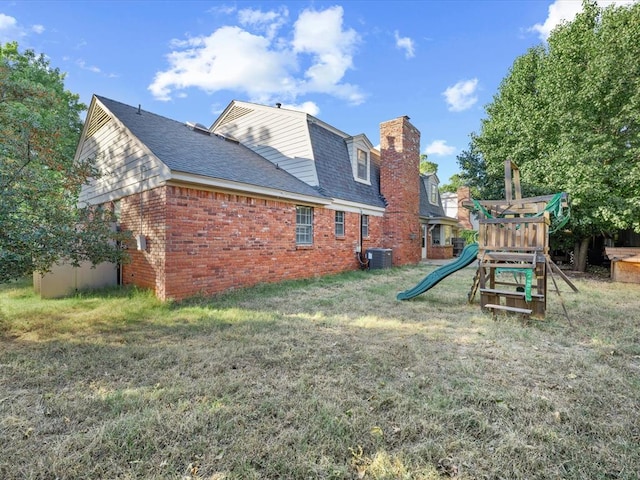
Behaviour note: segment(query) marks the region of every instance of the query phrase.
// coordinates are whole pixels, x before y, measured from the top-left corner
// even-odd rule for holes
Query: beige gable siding
[[[79,199],[80,205],[91,204],[99,204],[121,198],[163,184],[168,178],[170,173],[168,168],[152,154],[118,122],[112,118],[105,120],[104,116],[105,112],[97,102],[92,109],[83,140],[76,154],[76,159],[83,160],[90,158],[95,158],[96,164],[103,175],[83,187]],[[94,118],[100,118],[100,122],[96,122]]]
[[[312,186],[318,186],[318,180],[308,130],[306,114],[299,112],[294,112],[248,104],[246,105],[235,105],[220,124],[216,126],[215,133],[233,138],[299,179]]]

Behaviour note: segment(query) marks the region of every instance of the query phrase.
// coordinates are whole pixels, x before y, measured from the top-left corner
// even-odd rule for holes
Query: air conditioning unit
[[[366,258],[368,259],[369,269],[382,269],[391,268],[392,264],[392,249],[375,248],[371,248],[366,250]]]

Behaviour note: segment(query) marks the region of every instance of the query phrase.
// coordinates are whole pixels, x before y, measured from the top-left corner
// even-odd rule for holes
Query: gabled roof
[[[185,173],[267,188],[302,195],[326,199],[319,191],[298,179],[241,144],[190,127],[183,123],[100,96],[95,97],[136,137],[160,160],[173,172]]]

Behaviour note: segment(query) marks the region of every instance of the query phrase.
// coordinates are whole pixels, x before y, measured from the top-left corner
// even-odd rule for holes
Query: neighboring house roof
[[[331,197],[352,202],[363,203],[384,208],[386,203],[380,193],[380,171],[378,162],[370,155],[370,185],[359,182],[354,179],[351,163],[345,139],[334,132],[310,120],[308,125],[315,162],[319,186],[322,192]]]
[[[429,179],[430,175],[420,175],[419,179],[420,187],[420,217],[445,217],[446,215],[442,206],[439,191],[437,195],[437,204],[434,204],[429,201],[429,195],[428,186],[430,183]],[[431,175],[436,178],[435,174]]]
[[[438,185],[438,176],[434,173],[430,173],[432,174],[420,175],[419,179],[420,187],[420,217],[424,219],[430,219],[429,223],[455,226],[459,223],[456,218],[447,216],[442,205],[442,200],[439,191],[437,193],[437,205],[435,205],[429,201],[429,185]]]
[[[320,192],[241,144],[191,128],[183,123],[100,96],[95,97],[134,135],[160,160],[173,172],[179,172],[221,179],[308,196],[327,198]]]

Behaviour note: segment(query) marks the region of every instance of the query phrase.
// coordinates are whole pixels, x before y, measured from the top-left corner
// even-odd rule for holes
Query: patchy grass
[[[514,317],[492,317],[466,301],[474,270],[459,271],[414,301],[396,302],[395,293],[413,285],[432,268],[423,266],[261,286],[213,298],[162,304],[147,292],[123,289],[84,294],[61,300],[39,300],[25,282],[0,287],[0,479],[22,478],[383,479],[613,479],[636,479],[640,466],[640,287],[587,278],[576,279],[580,294],[559,283],[573,326],[565,319],[557,296],[550,292],[547,319],[523,324]]]

